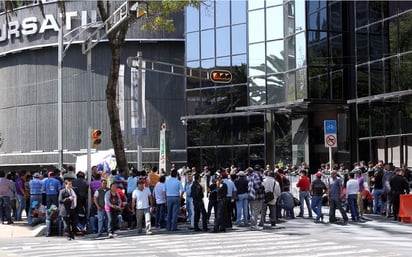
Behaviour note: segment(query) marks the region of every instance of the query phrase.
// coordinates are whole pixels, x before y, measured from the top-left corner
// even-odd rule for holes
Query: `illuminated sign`
[[[230,83],[232,80],[232,76],[231,72],[224,70],[215,70],[210,73],[210,80],[216,83]]]

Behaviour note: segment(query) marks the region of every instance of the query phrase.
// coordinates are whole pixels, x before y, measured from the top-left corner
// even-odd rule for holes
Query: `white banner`
[[[131,123],[132,135],[137,135],[138,125],[138,104],[139,100],[141,101],[142,105],[142,132],[138,134],[146,135],[146,121],[145,98],[145,69],[142,69],[142,88],[141,93],[142,91],[141,99],[138,99],[139,73],[137,68],[131,68]],[[143,60],[143,68],[145,67],[145,63]],[[137,66],[137,61],[135,61],[134,65]]]

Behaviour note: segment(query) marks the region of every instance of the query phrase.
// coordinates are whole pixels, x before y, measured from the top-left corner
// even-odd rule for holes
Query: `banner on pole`
[[[139,72],[137,68],[131,68],[131,123],[132,135],[146,135],[146,121],[145,98],[145,71],[144,66],[145,68],[145,63],[143,60],[142,79],[142,91],[141,89],[142,94],[138,100],[138,96],[139,76]],[[142,131],[138,132],[138,120],[139,120],[137,108],[139,100],[142,104]],[[134,66],[137,66],[137,64],[134,63]],[[136,62],[138,61],[133,61]]]

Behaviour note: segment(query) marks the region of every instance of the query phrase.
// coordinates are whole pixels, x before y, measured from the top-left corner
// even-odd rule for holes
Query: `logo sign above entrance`
[[[224,70],[212,70],[210,74],[210,79],[212,82],[219,83],[230,83],[232,80],[232,76],[231,72]]]

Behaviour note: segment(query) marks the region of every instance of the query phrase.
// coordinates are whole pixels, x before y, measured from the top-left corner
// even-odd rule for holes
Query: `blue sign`
[[[337,133],[337,129],[336,120],[324,120],[324,129],[325,135],[328,134],[335,134]]]

